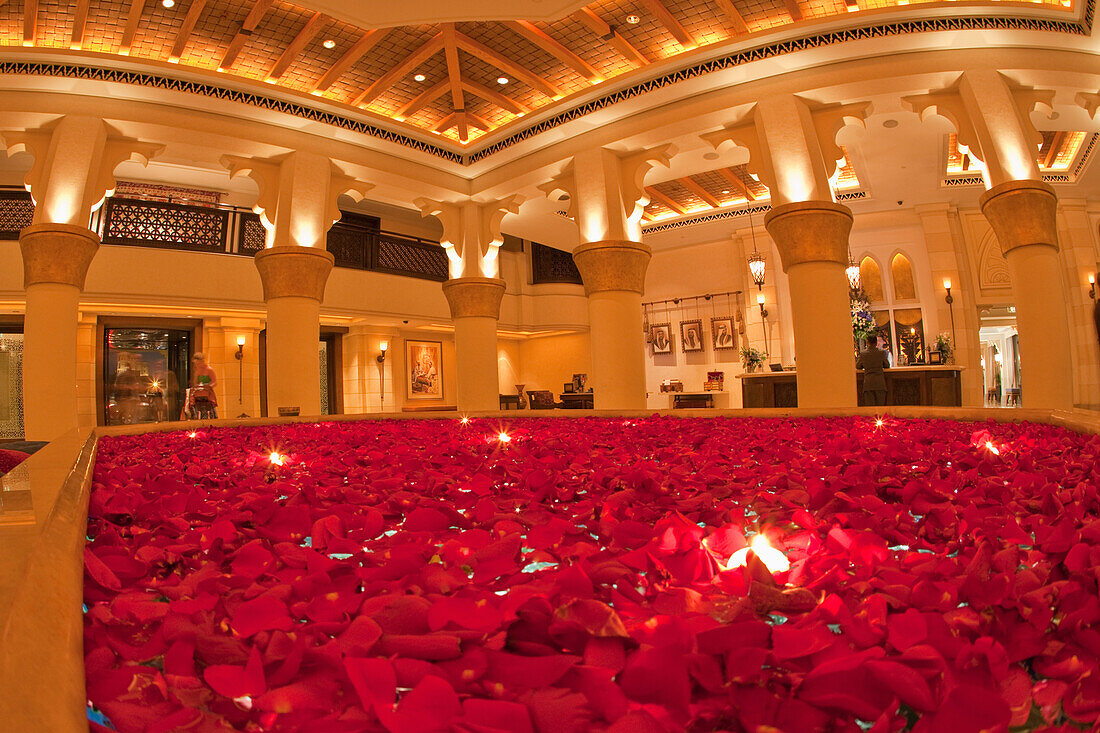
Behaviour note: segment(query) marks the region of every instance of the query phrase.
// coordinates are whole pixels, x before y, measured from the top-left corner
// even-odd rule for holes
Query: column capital
[[[303,297],[323,301],[326,282],[334,264],[334,256],[325,250],[313,247],[284,246],[265,249],[255,254],[255,263],[261,278],[265,302],[280,297]]]
[[[485,276],[493,279],[499,273],[498,251],[503,241],[501,229],[504,218],[510,214],[517,214],[524,198],[518,194],[500,199],[484,202],[467,201],[461,202],[446,202],[425,198],[417,198],[412,202],[421,212],[422,217],[434,216],[443,227],[441,244],[447,252],[451,275],[456,278]]]
[[[625,240],[609,240],[582,244],[573,251],[573,258],[581,274],[586,294],[608,291],[625,291],[643,294],[646,272],[652,253],[651,248],[640,242]]]
[[[341,216],[337,197],[346,193],[359,202],[374,185],[362,182],[348,175],[329,158],[309,152],[295,151],[277,157],[266,159],[227,155],[221,157],[220,162],[229,172],[231,179],[242,174],[252,179],[260,189],[254,208],[268,232],[268,244],[324,248],[327,231]]]
[[[443,292],[448,302],[452,318],[477,317],[499,318],[500,306],[506,287],[505,281],[497,278],[465,277],[448,280],[442,284]]]
[[[1057,197],[1053,187],[1044,182],[1035,180],[1018,180],[1003,183],[993,187],[982,194],[979,200],[982,212],[992,227],[1004,254],[1018,247],[1037,244],[1058,248],[1056,216],[1057,210]]]
[[[785,204],[775,207],[765,215],[765,225],[779,251],[784,271],[788,271],[792,266],[810,262],[831,262],[846,265],[848,260],[848,239],[853,221],[852,213],[847,207],[828,201],[804,201]]]
[[[19,238],[24,268],[24,287],[45,283],[55,283],[71,285],[83,291],[87,271],[100,245],[100,237],[85,227],[66,224],[43,223],[32,225],[22,230]]]

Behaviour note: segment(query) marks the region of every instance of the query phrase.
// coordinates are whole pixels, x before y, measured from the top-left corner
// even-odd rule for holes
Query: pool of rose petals
[[[1100,716],[1100,502],[1100,439],[1045,425],[855,418],[803,419],[686,419],[656,416],[641,420],[591,418],[371,421],[212,429],[101,439],[91,493],[85,566],[85,648],[90,717],[125,733],[272,731],[660,732],[963,731],[1074,731],[1086,729]],[[747,566],[726,570],[728,558],[760,532],[789,557],[790,570],[773,574],[751,553]]]

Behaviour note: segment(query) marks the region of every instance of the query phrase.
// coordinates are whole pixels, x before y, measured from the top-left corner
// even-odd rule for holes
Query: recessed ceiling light
[[[896,128],[899,124],[898,120],[894,119],[888,119],[883,122],[883,126],[887,128]]]
[[[508,84],[510,80],[506,77],[502,76],[497,78],[497,80],[496,80],[498,84],[503,85]]]
[[[724,194],[728,194],[731,192],[728,190],[722,190],[721,193]]]
[[[706,160],[715,160],[719,158],[719,154],[716,152],[711,151],[711,152],[704,153],[702,157]]]
[[[322,43],[323,47],[327,49],[331,49],[335,47],[336,43],[333,39],[327,39]]]
[[[635,14],[631,14],[626,17],[626,23],[633,25],[640,23],[640,17]]]
[[[423,82],[426,78],[424,74],[417,74],[413,77],[415,81],[419,82]]]
[[[162,0],[161,5],[166,8],[170,8],[174,7],[175,3],[175,0]]]

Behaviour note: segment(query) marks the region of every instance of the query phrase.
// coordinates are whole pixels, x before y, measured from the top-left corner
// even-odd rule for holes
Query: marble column
[[[26,292],[26,313],[24,323],[24,344],[23,377],[25,437],[29,440],[52,440],[77,427],[77,355],[78,305],[88,268],[100,244],[99,237],[86,228],[69,224],[42,223],[30,225],[20,233],[20,244],[24,267],[24,284]]]
[[[593,242],[580,245],[573,251],[573,258],[580,272],[588,299],[593,373],[589,381],[594,393],[594,408],[610,410],[641,410],[646,408],[645,371],[645,350],[642,299],[646,271],[651,257],[651,248],[639,242],[626,240]]]
[[[455,346],[457,379],[456,402],[458,409],[465,413],[499,410],[499,394],[497,352],[497,322],[506,285],[502,278],[462,277],[443,282],[442,288],[448,303],[455,328]]]
[[[267,403],[269,416],[277,416],[279,407],[299,407],[301,415],[319,415],[321,408],[320,372],[318,349],[320,329],[319,316],[326,283],[334,262],[333,255],[317,247],[277,246],[256,253],[255,262],[261,278],[267,311],[266,340]]]
[[[777,205],[765,216],[765,225],[776,244],[789,285],[797,364],[798,407],[851,407],[857,404],[853,335],[845,269],[847,262],[848,238],[853,219],[850,209],[830,201],[805,201]]]
[[[1037,180],[1006,181],[989,189],[980,198],[981,209],[996,235],[1009,268],[1016,307],[1017,329],[1019,335],[1023,406],[1050,409],[1071,409],[1073,405],[1073,381],[1069,324],[1066,311],[1068,296],[1062,277],[1058,245],[1056,219],[1057,197],[1051,185]]]

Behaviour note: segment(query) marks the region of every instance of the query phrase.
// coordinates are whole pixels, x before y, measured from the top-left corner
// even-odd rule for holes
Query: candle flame
[[[999,455],[1000,451],[991,441],[986,441],[985,448],[995,455]]]
[[[877,418],[875,423],[876,427],[881,427],[885,424],[884,423],[883,419],[879,418],[878,420]]]
[[[468,425],[470,421],[470,419],[469,418],[464,416],[465,417],[462,417],[460,422],[464,425]]]
[[[272,465],[283,466],[286,460],[286,456],[282,455],[276,451],[272,451],[269,456],[269,460]]]
[[[193,431],[188,434],[189,439],[190,438],[196,438],[198,433]]]
[[[507,443],[512,440],[511,436],[506,433],[506,432],[501,431],[498,436],[499,441],[503,443]]]
[[[732,569],[746,565],[747,561],[747,556],[749,549],[763,562],[771,573],[784,572],[790,569],[789,561],[783,552],[773,547],[764,534],[758,534],[750,541],[750,547],[743,548],[732,555],[727,564],[727,569]]]

